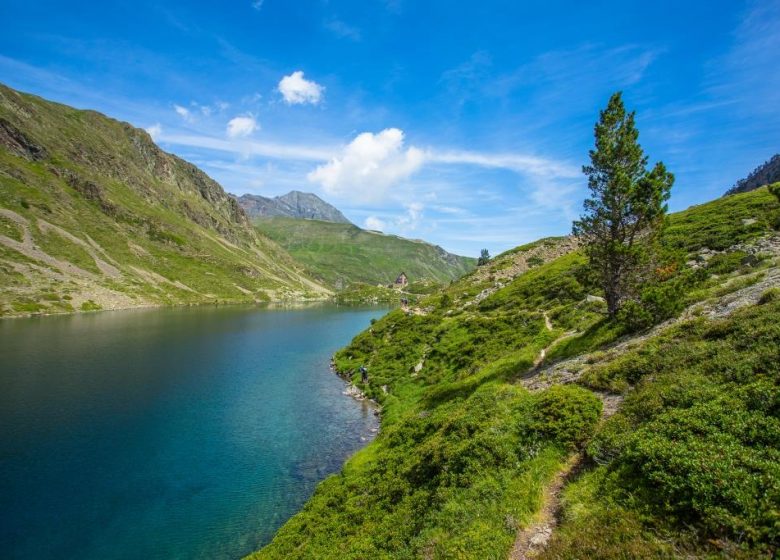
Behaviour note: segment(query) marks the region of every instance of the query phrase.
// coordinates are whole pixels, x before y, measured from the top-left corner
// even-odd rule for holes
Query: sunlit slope
[[[305,276],[298,265],[276,244],[254,231],[236,202],[214,181],[193,165],[159,149],[146,132],[91,111],[78,110],[0,86],[0,315],[182,303],[259,301],[324,296],[327,290]]]
[[[284,525],[271,543],[252,558],[506,558],[539,534],[528,532],[537,520],[564,515],[561,531],[554,531],[547,558],[771,557],[776,538],[780,440],[780,342],[778,298],[780,281],[780,206],[765,188],[705,204],[670,216],[656,281],[641,297],[648,316],[610,319],[575,239],[549,238],[506,253],[406,311],[395,309],[335,355],[336,368],[382,405],[382,429],[375,441],[348,461],[342,472],[325,480],[301,512]],[[369,383],[361,383],[358,367],[368,368]]]
[[[439,247],[425,242],[363,230],[351,224],[274,217],[254,220],[255,227],[263,234],[277,242],[317,277],[330,286],[340,289],[354,283],[377,284],[385,285],[394,281],[401,271],[405,272],[411,282],[429,281],[444,283],[459,277],[473,269],[476,263],[476,259],[450,254]]]

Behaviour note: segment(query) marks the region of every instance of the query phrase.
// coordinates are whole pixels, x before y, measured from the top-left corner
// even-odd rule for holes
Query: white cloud
[[[310,181],[320,184],[327,193],[334,195],[350,195],[362,200],[380,200],[390,187],[407,178],[420,169],[424,161],[424,152],[414,147],[404,148],[404,133],[396,128],[388,128],[377,134],[366,132],[359,135],[344,149],[341,155],[318,167],[307,175]]]
[[[366,229],[371,230],[380,231],[384,231],[387,227],[384,221],[375,216],[368,216],[364,221],[364,225]]]
[[[262,7],[265,1],[266,0],[253,0],[251,4],[254,9],[259,11]]]
[[[403,230],[408,231],[417,229],[418,225],[423,221],[423,213],[424,205],[418,202],[413,202],[404,206],[406,209],[406,214],[400,217],[397,221],[397,225]]]
[[[297,144],[266,142],[246,141],[240,144],[226,139],[202,135],[170,134],[165,134],[163,139],[166,143],[178,146],[201,148],[243,156],[250,155],[259,156],[279,160],[321,162],[332,158],[338,149],[326,146],[308,146]]]
[[[360,30],[356,27],[352,26],[341,20],[336,18],[332,18],[324,22],[324,27],[340,38],[346,38],[355,41],[360,41],[362,37]]]
[[[466,210],[462,208],[449,206],[444,206],[438,205],[433,207],[437,212],[445,214],[454,215],[461,215],[466,214]]]
[[[187,122],[192,122],[193,119],[189,109],[186,108],[177,104],[174,104],[174,109],[176,113],[180,116]]]
[[[488,153],[465,151],[428,151],[426,155],[426,160],[433,163],[458,164],[476,165],[481,167],[506,169],[521,173],[539,176],[546,176],[570,178],[580,177],[581,173],[578,167],[567,163],[540,157],[522,154],[504,153]]]
[[[160,123],[156,123],[152,125],[145,129],[147,133],[151,136],[152,140],[156,142],[162,133],[162,127]]]
[[[250,135],[260,127],[256,120],[251,114],[247,116],[239,116],[235,117],[228,122],[226,130],[227,137],[233,138],[246,137]]]
[[[305,80],[303,71],[295,71],[291,75],[285,76],[281,79],[278,85],[278,89],[287,104],[319,104],[324,90],[324,87],[313,81]]]

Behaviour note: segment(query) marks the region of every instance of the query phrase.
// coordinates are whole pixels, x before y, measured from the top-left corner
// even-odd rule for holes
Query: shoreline
[[[301,307],[311,304],[318,304],[331,303],[336,306],[352,307],[361,306],[380,307],[387,304],[383,302],[372,303],[364,302],[340,302],[330,296],[325,298],[285,299],[262,301],[201,302],[193,303],[174,303],[170,304],[162,303],[140,303],[136,305],[119,306],[95,310],[85,310],[75,309],[71,311],[66,311],[51,313],[31,313],[9,314],[0,316],[0,321],[7,320],[65,316],[87,315],[108,312],[173,308],[198,307],[212,306],[213,307],[246,306],[273,308],[284,308]]]
[[[342,372],[337,369],[333,358],[331,358],[330,366],[330,370],[336,375],[345,383],[346,387],[342,394],[352,397],[355,401],[368,403],[379,420],[381,425],[381,420],[382,406],[375,400],[369,397],[356,385],[352,382],[348,373]]]

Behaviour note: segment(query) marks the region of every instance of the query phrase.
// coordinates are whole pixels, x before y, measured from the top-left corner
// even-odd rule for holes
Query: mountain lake
[[[0,320],[0,557],[7,559],[49,558],[89,560],[236,559],[265,545],[281,525],[303,505],[321,479],[339,470],[345,460],[374,436],[379,425],[371,405],[344,395],[346,384],[329,369],[330,356],[387,309],[314,305],[297,308],[266,308],[235,306],[151,309],[33,318]]]

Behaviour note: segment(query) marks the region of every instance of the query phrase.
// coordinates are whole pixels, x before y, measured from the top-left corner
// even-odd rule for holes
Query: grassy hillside
[[[449,254],[439,247],[426,243],[364,230],[353,225],[310,220],[279,218],[254,220],[254,224],[258,231],[277,242],[320,280],[330,286],[341,289],[353,283],[378,284],[386,285],[394,281],[401,271],[405,271],[411,282],[430,280],[443,284],[473,269],[476,264],[476,259]]]
[[[382,430],[376,439],[347,463],[341,473],[325,480],[302,511],[281,528],[272,543],[252,558],[451,558],[500,559],[523,557],[530,544],[550,534],[532,532],[543,519],[553,526],[561,510],[565,519],[545,553],[547,558],[633,558],[735,556],[770,558],[778,546],[780,403],[780,309],[776,286],[780,284],[780,204],[763,189],[692,208],[672,217],[663,241],[665,258],[646,287],[638,313],[609,320],[574,239],[548,239],[510,251],[410,309],[392,311],[335,356],[337,369],[382,406]],[[369,368],[369,384],[362,384],[356,369],[363,363]],[[560,486],[564,486],[562,511],[557,505]]]
[[[77,110],[0,86],[0,315],[129,307],[142,305],[217,302],[260,301],[293,297],[322,297],[326,290],[306,277],[285,251],[253,230],[236,202],[215,182],[191,164],[160,150],[145,132],[92,111]]]

